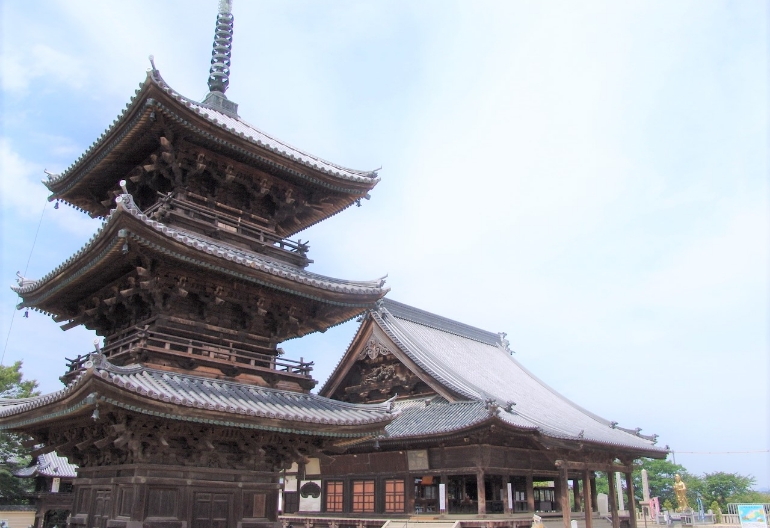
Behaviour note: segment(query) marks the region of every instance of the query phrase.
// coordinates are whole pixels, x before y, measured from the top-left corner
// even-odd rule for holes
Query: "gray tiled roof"
[[[42,182],[50,188],[71,175],[73,171],[78,170],[91,154],[110,138],[112,131],[123,123],[134,107],[145,100],[140,96],[149,85],[156,86],[174,99],[201,116],[214,125],[257,146],[278,154],[285,158],[335,177],[343,181],[373,183],[380,181],[375,171],[362,171],[343,167],[307,153],[269,135],[239,118],[229,116],[214,109],[185,97],[174,90],[163,80],[158,71],[148,71],[147,77],[121,114],[114,120],[112,124],[89,148],[85,153],[61,174],[52,176]]]
[[[39,476],[69,478],[75,478],[78,466],[69,463],[67,458],[59,456],[55,451],[38,456],[35,464],[31,466],[18,470],[13,474],[18,477],[30,477]]]
[[[387,437],[394,438],[440,434],[464,429],[483,422],[489,419],[489,414],[483,402],[472,401],[449,403],[444,400],[426,405],[423,399],[406,403],[398,402],[394,405],[400,412],[396,419],[386,427]]]
[[[323,276],[255,252],[246,250],[187,230],[168,226],[147,217],[136,207],[131,196],[126,194],[116,197],[116,208],[106,219],[99,230],[85,246],[59,266],[39,280],[29,281],[20,286],[12,286],[13,290],[21,295],[27,294],[39,288],[60,275],[67,268],[73,266],[81,267],[80,259],[100,240],[100,236],[107,231],[107,227],[123,213],[131,215],[164,236],[184,244],[201,252],[234,262],[244,267],[260,271],[272,275],[333,292],[367,295],[383,295],[389,290],[384,287],[384,278],[370,281],[352,281]]]
[[[388,423],[394,416],[389,403],[366,405],[341,402],[312,394],[294,392],[159,370],[139,365],[121,367],[113,365],[99,355],[91,355],[94,365],[60,391],[35,398],[26,399],[15,405],[6,405],[0,409],[0,427],[15,417],[36,409],[62,401],[92,378],[124,391],[135,393],[149,400],[165,403],[172,403],[179,409],[188,408],[215,411],[231,415],[241,423],[233,422],[232,426],[249,426],[249,421],[258,424],[260,419],[287,421],[287,427],[304,423],[338,426],[375,425]]]
[[[465,402],[405,410],[389,427],[395,431],[406,431],[410,434],[429,434],[440,421],[439,416],[444,416],[448,427],[454,428],[475,419],[486,401],[493,400],[499,407],[496,417],[514,426],[527,429],[535,429],[547,436],[566,439],[574,439],[649,450],[657,450],[649,440],[616,427],[612,423],[593,414],[572,402],[549,387],[516,361],[503,346],[492,341],[494,334],[463,325],[421,310],[411,309],[400,303],[384,300],[380,312],[372,312],[372,316],[399,348],[431,376],[452,391],[476,403],[476,407]],[[510,412],[504,409],[510,401],[515,404]]]
[[[452,334],[470,339],[491,345],[498,345],[501,341],[500,334],[487,331],[428,312],[384,297],[382,302],[389,312],[396,317],[414,322]]]

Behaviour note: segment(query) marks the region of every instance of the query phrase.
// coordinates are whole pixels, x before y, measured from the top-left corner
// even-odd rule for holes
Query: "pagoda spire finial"
[[[230,64],[233,34],[233,29],[232,0],[220,0],[216,26],[208,84],[210,91],[224,93],[227,89],[229,82]]]
[[[233,35],[233,29],[232,0],[219,0],[219,6],[208,82],[209,92],[203,101],[204,105],[237,119],[237,104],[228,100],[224,94],[228,87],[229,83],[230,65]]]

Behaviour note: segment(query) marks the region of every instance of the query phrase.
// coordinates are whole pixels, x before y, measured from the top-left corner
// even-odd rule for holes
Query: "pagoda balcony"
[[[297,241],[282,238],[276,234],[268,220],[252,213],[231,207],[227,205],[191,192],[180,192],[176,196],[159,193],[160,199],[143,213],[170,226],[177,226],[194,232],[266,255],[304,268],[313,261],[307,257],[309,246],[307,242]]]
[[[268,386],[284,388],[296,386],[304,390],[311,390],[317,384],[311,375],[314,363],[283,358],[281,349],[272,349],[272,355],[268,348],[234,340],[210,338],[203,333],[194,337],[175,335],[174,329],[163,326],[150,328],[148,324],[134,326],[110,338],[109,342],[99,351],[113,364],[126,366],[131,364],[142,363],[174,371],[216,378],[227,377],[245,381],[259,378]],[[70,383],[81,372],[86,369],[90,354],[82,354],[73,359],[67,358],[67,371],[60,379],[65,384]]]

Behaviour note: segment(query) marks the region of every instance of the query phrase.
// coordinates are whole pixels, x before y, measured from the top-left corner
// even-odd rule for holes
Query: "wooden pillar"
[[[476,475],[477,479],[477,489],[478,511],[478,515],[482,516],[486,515],[486,505],[485,482],[485,476],[483,470],[479,470]]]
[[[635,492],[632,477],[632,472],[625,472],[626,482],[626,486],[628,494],[628,508],[630,520],[630,528],[637,528],[636,510],[636,506],[634,494]]]
[[[563,522],[564,528],[571,528],[568,488],[568,471],[565,463],[559,464],[560,461],[557,461],[559,472],[559,476],[558,480],[559,486],[559,497],[561,510],[563,518]]]
[[[612,521],[612,528],[619,528],[619,523],[618,506],[616,494],[615,477],[615,473],[611,471],[607,472],[608,484],[608,500]]]
[[[580,480],[577,478],[574,479],[572,479],[572,484],[573,488],[572,489],[573,493],[574,511],[577,512],[581,512],[580,485]]]
[[[590,481],[591,498],[592,510],[594,512],[598,512],[598,500],[597,495],[596,476],[594,472],[591,472]]]
[[[405,485],[406,501],[406,511],[411,514],[415,514],[415,478],[413,474],[409,473],[405,479],[406,487]]]
[[[504,514],[510,515],[515,507],[513,503],[509,505],[508,492],[508,484],[512,482],[510,474],[506,474],[503,479],[502,484],[502,491],[504,506]],[[515,496],[515,489],[511,483],[512,489],[512,496]]]
[[[535,509],[534,494],[533,475],[530,474],[526,476],[526,489],[527,507],[529,513],[534,513]]]
[[[593,511],[592,492],[590,482],[591,481],[590,474],[590,470],[584,470],[583,475],[583,487],[585,506],[585,528],[592,528],[592,519]]]

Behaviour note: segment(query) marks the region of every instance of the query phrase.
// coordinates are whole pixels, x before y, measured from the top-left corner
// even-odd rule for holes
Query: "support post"
[[[636,509],[635,499],[634,494],[634,487],[632,478],[632,474],[630,471],[625,473],[626,481],[626,486],[628,494],[628,507],[630,522],[630,528],[637,528]]]
[[[618,506],[616,494],[615,476],[614,472],[610,471],[607,473],[608,483],[608,499],[612,522],[612,528],[619,528],[619,521]]]
[[[515,510],[514,501],[514,496],[515,492],[513,487],[511,483],[511,476],[508,474],[506,474],[503,480],[503,484],[502,489],[504,508],[504,514],[509,515]],[[508,489],[510,484],[511,488],[510,503],[509,500],[509,496]]]
[[[486,509],[485,476],[483,470],[477,470],[477,488],[478,510],[478,516],[486,516]]]
[[[620,471],[615,473],[616,479],[616,485],[618,508],[620,511],[625,510],[623,495],[623,490],[621,482],[621,475]]]
[[[526,488],[527,508],[529,513],[534,513],[535,509],[534,494],[533,475],[529,473],[526,477]]]
[[[581,510],[580,485],[580,479],[576,478],[572,480],[572,486],[574,507],[573,511],[578,512],[582,511]]]
[[[568,489],[568,472],[567,465],[561,461],[557,461],[557,465],[559,470],[559,480],[558,478],[559,486],[560,506],[563,518],[563,524],[564,528],[571,528],[571,524]]]
[[[415,479],[412,474],[408,474],[405,480],[406,484],[405,488],[406,498],[406,511],[412,514],[416,513],[415,510],[416,506],[415,487]]]
[[[592,502],[592,492],[590,483],[591,479],[589,470],[584,470],[583,475],[583,490],[585,505],[584,504],[585,516],[585,528],[592,528],[593,503]]]
[[[596,475],[592,470],[590,478],[590,486],[591,496],[592,512],[598,512],[598,500],[597,496]]]

